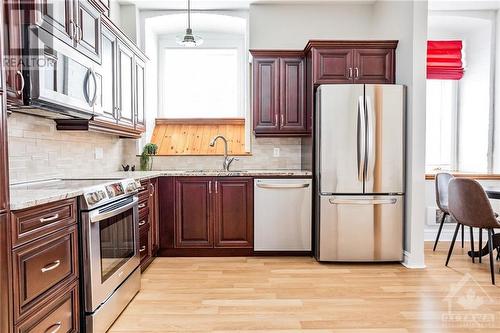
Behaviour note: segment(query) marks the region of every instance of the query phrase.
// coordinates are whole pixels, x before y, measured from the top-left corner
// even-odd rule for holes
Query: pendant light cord
[[[188,29],[192,28],[190,26],[190,10],[191,12],[190,5],[190,0],[188,0]]]

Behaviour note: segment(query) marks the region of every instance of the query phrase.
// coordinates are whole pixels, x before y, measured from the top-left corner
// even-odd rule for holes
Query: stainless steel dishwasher
[[[312,239],[311,233],[312,209],[312,179],[254,179],[254,251],[310,251]]]

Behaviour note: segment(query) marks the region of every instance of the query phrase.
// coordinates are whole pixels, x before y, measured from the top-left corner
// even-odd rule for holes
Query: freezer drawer
[[[402,261],[403,253],[404,196],[319,196],[320,218],[319,261]]]
[[[254,179],[254,251],[310,251],[312,239],[312,227],[311,223],[312,217],[312,179]]]

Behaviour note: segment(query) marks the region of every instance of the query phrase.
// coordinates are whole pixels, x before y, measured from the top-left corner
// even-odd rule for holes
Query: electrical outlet
[[[280,155],[280,148],[274,148],[273,151],[273,157],[279,157]]]
[[[100,160],[103,159],[103,148],[101,147],[96,147],[95,150],[95,158],[96,160]]]

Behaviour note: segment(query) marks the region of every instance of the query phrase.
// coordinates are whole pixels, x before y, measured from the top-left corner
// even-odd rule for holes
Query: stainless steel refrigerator
[[[315,150],[316,218],[315,236],[316,242],[315,256],[320,261],[401,261],[403,256],[403,239],[405,172],[405,87],[400,85],[359,84],[355,85],[323,85],[318,88],[316,98]]]

